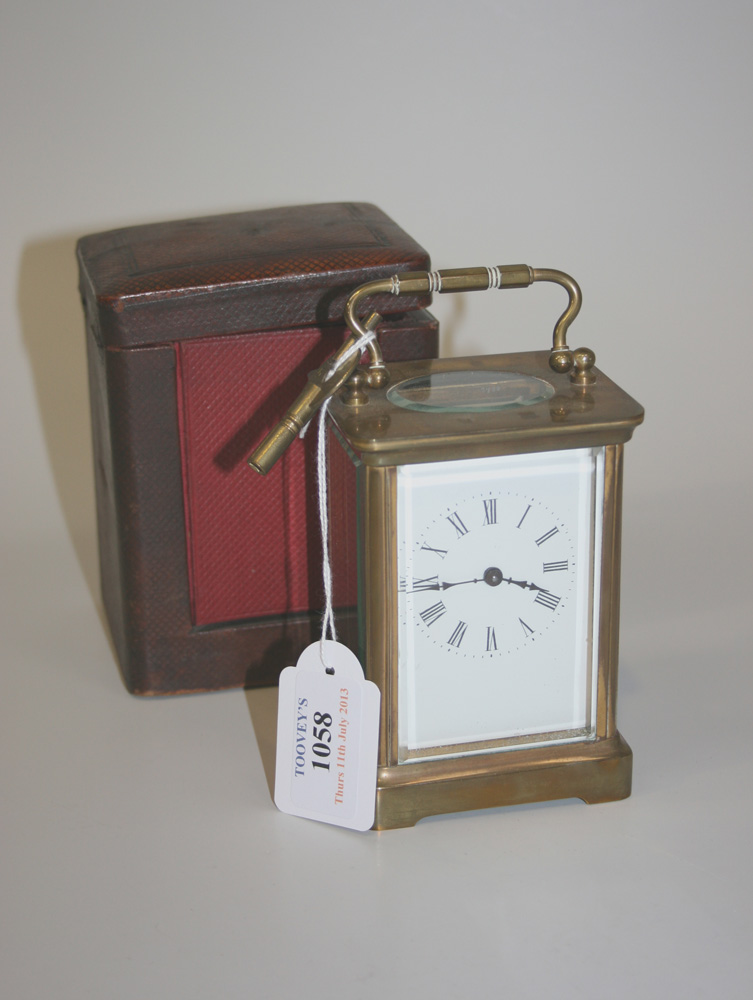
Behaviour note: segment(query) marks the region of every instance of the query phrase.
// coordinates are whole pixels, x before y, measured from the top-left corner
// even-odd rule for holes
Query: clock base
[[[374,830],[410,827],[424,817],[454,812],[569,798],[579,798],[589,804],[618,800],[630,796],[632,775],[632,750],[618,732],[613,737],[551,747],[526,749],[383,767],[379,768]]]

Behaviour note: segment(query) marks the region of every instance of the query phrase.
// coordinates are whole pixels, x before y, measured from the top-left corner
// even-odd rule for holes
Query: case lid
[[[341,323],[346,298],[358,284],[400,272],[429,269],[429,254],[376,206],[364,203],[329,203],[278,208],[131,227],[83,237],[77,246],[81,291],[87,308],[98,313],[98,333],[105,346],[124,347],[161,343],[192,337]],[[398,300],[386,296],[374,300],[373,307],[387,316],[430,304],[430,295]]]

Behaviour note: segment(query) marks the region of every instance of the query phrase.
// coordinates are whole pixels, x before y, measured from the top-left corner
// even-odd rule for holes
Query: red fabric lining
[[[280,417],[305,384],[306,376],[343,340],[343,328],[323,330],[310,328],[183,341],[176,344],[179,412],[182,441],[183,483],[192,617],[196,626],[301,611],[321,607],[321,565],[315,489],[315,430],[293,444],[281,462],[265,478],[248,469],[246,455]]]

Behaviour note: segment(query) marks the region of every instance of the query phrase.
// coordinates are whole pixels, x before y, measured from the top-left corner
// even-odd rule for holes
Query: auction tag
[[[380,694],[378,687],[365,679],[359,660],[348,648],[330,639],[324,642],[324,656],[333,673],[329,673],[321,658],[320,642],[313,643],[304,650],[295,667],[287,667],[281,673],[279,687],[276,766],[274,801],[282,812],[362,831],[373,826],[375,810]]]

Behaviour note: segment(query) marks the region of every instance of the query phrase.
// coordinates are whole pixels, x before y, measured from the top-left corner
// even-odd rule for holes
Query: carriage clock
[[[430,814],[573,797],[592,803],[621,799],[631,794],[632,751],[616,729],[622,448],[644,416],[642,407],[599,370],[591,349],[569,350],[565,336],[582,303],[579,285],[562,271],[502,266],[404,274],[359,286],[347,302],[345,318],[353,334],[332,360],[310,375],[306,390],[248,462],[264,473],[327,397],[333,432],[330,502],[351,496],[349,516],[357,520],[357,550],[346,560],[358,582],[359,654],[367,676],[382,690],[375,829],[407,826]],[[555,325],[551,351],[394,363],[387,372],[371,333],[381,317],[358,318],[364,299],[379,293],[418,294],[526,287],[540,281],[554,282],[568,290],[569,303]],[[348,345],[369,339],[370,365],[359,366]]]

